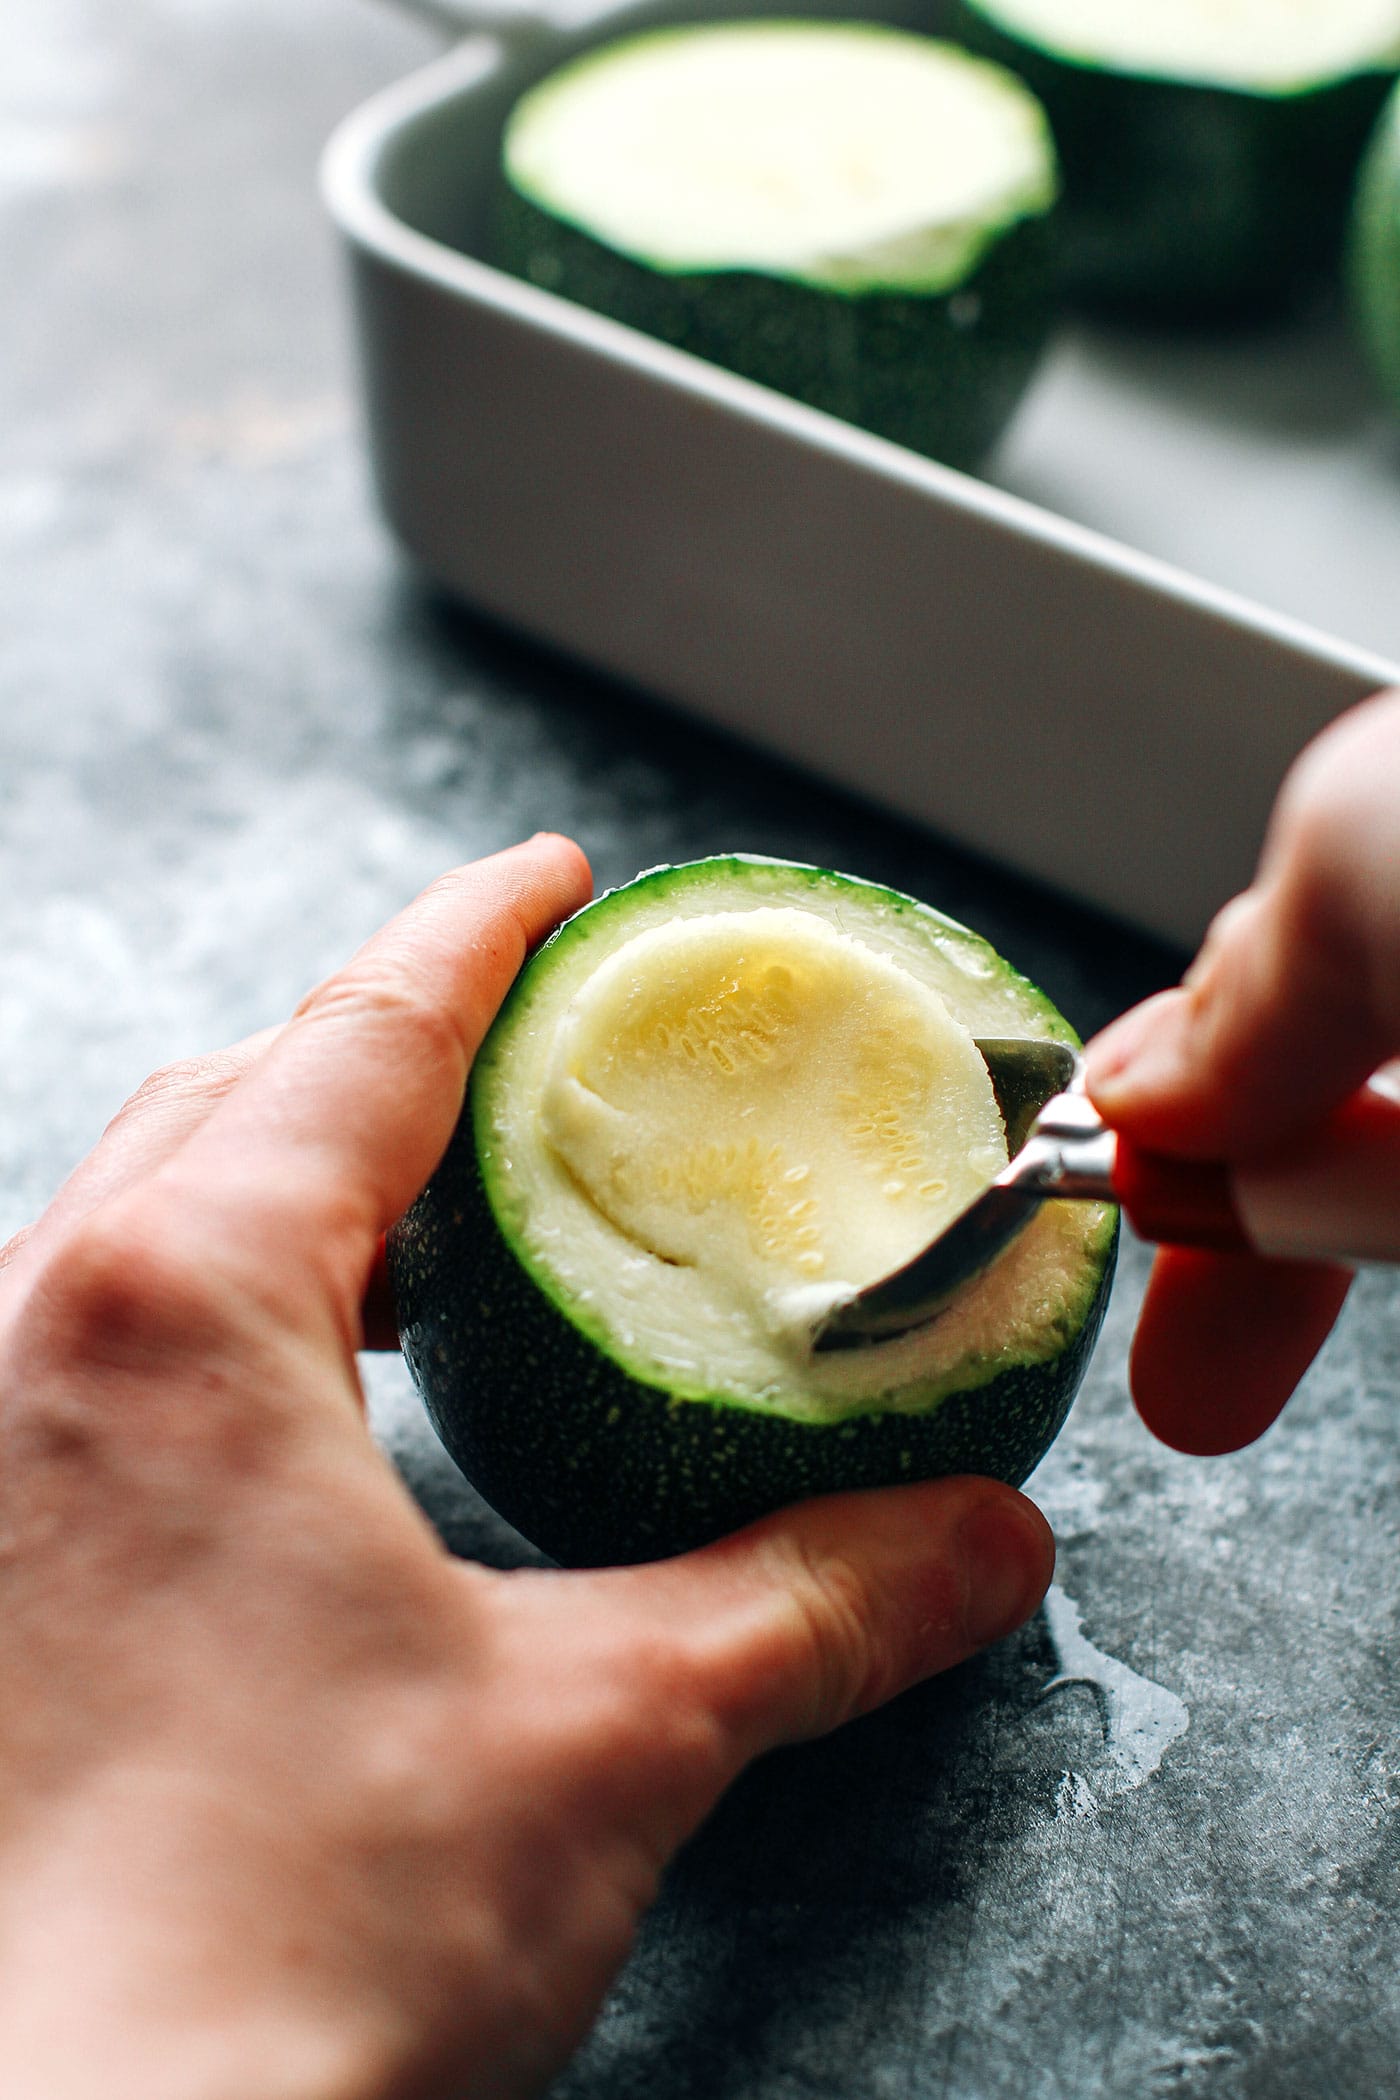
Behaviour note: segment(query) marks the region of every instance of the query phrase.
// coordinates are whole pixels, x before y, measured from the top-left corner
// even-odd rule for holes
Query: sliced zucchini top
[[[1005,1156],[985,1069],[968,1081],[971,1035],[1069,1036],[1054,1008],[974,935],[896,893],[791,864],[725,859],[657,872],[603,899],[563,927],[521,978],[481,1053],[472,1080],[474,1128],[483,1181],[499,1226],[548,1298],[631,1376],[674,1393],[826,1421],[875,1407],[927,1407],[940,1392],[988,1381],[1010,1365],[1057,1355],[1097,1286],[1104,1249],[1104,1214],[1093,1205],[1048,1205],[1013,1251],[926,1332],[864,1352],[812,1357],[809,1321],[830,1303],[828,1274],[810,1277],[819,1304],[804,1300],[804,1203],[814,1194],[823,1217],[850,1212],[856,1260],[882,1274],[888,1218],[858,1190],[860,1167],[876,1160],[883,1194],[893,1186],[905,1235],[938,1229],[940,1178],[953,1207]],[[918,1088],[948,1083],[960,1120],[951,1173],[911,1149],[905,1063],[917,1037]],[[810,1185],[785,1184],[784,1117],[803,1093],[795,1114],[816,1120]],[[769,1074],[769,1045],[794,1017],[763,1004],[775,986],[779,1005],[799,996],[798,1063]],[[843,979],[859,959],[865,1032],[842,1013]],[[720,950],[755,961],[754,983],[730,995]],[[762,1079],[748,1098],[727,1083],[732,1062],[748,1062]],[[685,1215],[692,1180],[705,1203]],[[794,978],[782,985],[785,932]]]
[[[1053,149],[1043,112],[1030,93],[1005,71],[948,45],[874,25],[837,25],[781,20],[684,27],[627,38],[560,69],[517,104],[506,132],[506,176],[532,203],[663,273],[756,270],[827,289],[939,292],[965,281],[988,246],[1016,221],[1048,211],[1058,189]]]
[[[1065,59],[1110,70],[1269,94],[1303,93],[1360,73],[1391,70],[1400,65],[1400,0],[970,0],[977,10],[1003,29]]]

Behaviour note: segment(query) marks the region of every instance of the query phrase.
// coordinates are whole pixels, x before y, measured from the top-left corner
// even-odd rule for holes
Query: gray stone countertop
[[[0,339],[0,1238],[30,1216],[149,1067],[265,1024],[438,869],[548,823],[577,833],[606,884],[655,861],[738,847],[853,867],[910,889],[981,928],[1088,1030],[1175,972],[1179,960],[449,609],[406,573],[369,505],[334,256],[314,195],[316,151],[338,115],[431,50],[426,34],[354,0],[11,0],[0,67],[0,226],[6,295]],[[1281,1428],[1252,1451],[1204,1465],[1152,1445],[1126,1401],[1125,1354],[1147,1257],[1128,1246],[1106,1336],[1070,1425],[1034,1483],[1062,1542],[1058,1582],[1044,1613],[1001,1649],[822,1744],[770,1758],[740,1783],[677,1865],[593,2037],[555,2100],[1314,2100],[1400,2093],[1400,1736],[1397,1400],[1400,1336],[1395,1279],[1368,1276]],[[396,1362],[367,1367],[378,1433],[454,1549],[501,1562],[525,1553],[441,1456]]]

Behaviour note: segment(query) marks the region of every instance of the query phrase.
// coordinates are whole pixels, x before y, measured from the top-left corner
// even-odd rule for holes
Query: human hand
[[[591,1574],[499,1573],[451,1561],[368,1436],[356,1370],[383,1232],[419,1191],[448,1141],[476,1045],[528,948],[588,895],[587,865],[566,841],[543,838],[443,879],[314,994],[283,1030],[147,1083],[38,1223],[0,1256],[0,2088],[9,2100],[340,2100],[448,2094],[491,2100],[539,2092],[585,2033],[665,1862],[744,1764],[766,1748],[827,1730],[1021,1623],[1049,1581],[1053,1549],[1043,1519],[1011,1489],[969,1479],[811,1503],[681,1561]]]
[[[1106,1119],[1145,1149],[1193,1158],[1252,1164],[1306,1134],[1400,1051],[1400,693],[1390,693],[1350,711],[1311,745],[1293,768],[1280,794],[1255,883],[1220,914],[1182,987],[1145,1002],[1097,1038],[1087,1052],[1089,1092]],[[1337,1318],[1351,1275],[1342,1267],[1165,1249],[1156,1258],[1133,1352],[1131,1379],[1138,1408],[1156,1435],[1180,1450],[1203,1454],[1237,1450],[1273,1422]]]

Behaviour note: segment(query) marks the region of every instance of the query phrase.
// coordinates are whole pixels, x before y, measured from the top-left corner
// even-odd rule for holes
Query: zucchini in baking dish
[[[532,282],[898,442],[962,467],[978,463],[998,436],[1028,381],[1051,318],[1052,270],[1047,220],[1057,195],[1056,157],[1037,101],[1010,75],[950,45],[871,24],[750,21],[655,31],[611,44],[563,67],[522,98],[505,130],[498,259]]]
[[[1018,72],[1046,106],[1064,169],[1065,260],[1069,289],[1092,303],[1164,318],[1227,315],[1286,305],[1305,293],[1336,261],[1357,161],[1400,60],[1400,0],[958,0],[957,32],[970,47]]]

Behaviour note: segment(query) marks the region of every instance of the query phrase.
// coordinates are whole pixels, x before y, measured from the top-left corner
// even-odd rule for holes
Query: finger
[[[1400,1045],[1400,929],[1394,871],[1400,863],[1400,694],[1389,694],[1356,708],[1309,748],[1284,784],[1256,885],[1221,913],[1183,987],[1137,1009],[1090,1044],[1087,1058],[1089,1091],[1105,1117],[1144,1146],[1199,1157],[1241,1158],[1285,1142],[1351,1093]]]
[[[173,1155],[272,1044],[280,1030],[273,1026],[214,1053],[172,1064],[152,1074],[122,1106],[95,1147],[63,1183],[30,1237],[70,1224],[133,1185]]]
[[[587,900],[590,882],[584,855],[568,841],[544,836],[440,879],[307,999],[267,1053],[160,1171],[160,1201],[182,1203],[186,1221],[200,1219],[226,1254],[243,1245],[262,1276],[279,1275],[289,1293],[304,1293],[308,1271],[353,1299],[354,1323],[382,1234],[418,1193],[440,1158],[459,1114],[470,1060],[526,954],[559,920]]]
[[[828,1498],[781,1512],[718,1544],[667,1563],[588,1578],[610,1590],[610,1609],[626,1597],[685,1654],[685,1687],[659,1695],[696,1701],[720,1732],[723,1749],[721,1783],[767,1748],[821,1734],[928,1676],[946,1670],[1023,1622],[1038,1605],[1053,1573],[1054,1540],[1039,1510],[1012,1489],[986,1479],[956,1478],[914,1487]]]
[[[1275,1421],[1332,1329],[1351,1281],[1351,1272],[1328,1265],[1269,1261],[1249,1255],[1226,1255],[1171,1248],[1158,1251],[1136,1334],[1129,1371],[1134,1401],[1144,1422],[1163,1443],[1188,1455],[1213,1456],[1235,1451],[1256,1440]]]
[[[277,1028],[268,1028],[220,1051],[170,1065],[151,1075],[117,1112],[95,1147],[68,1176],[39,1218],[16,1233],[0,1251],[0,1272],[10,1268],[24,1255],[42,1249],[57,1234],[131,1187],[172,1155],[276,1037]]]

